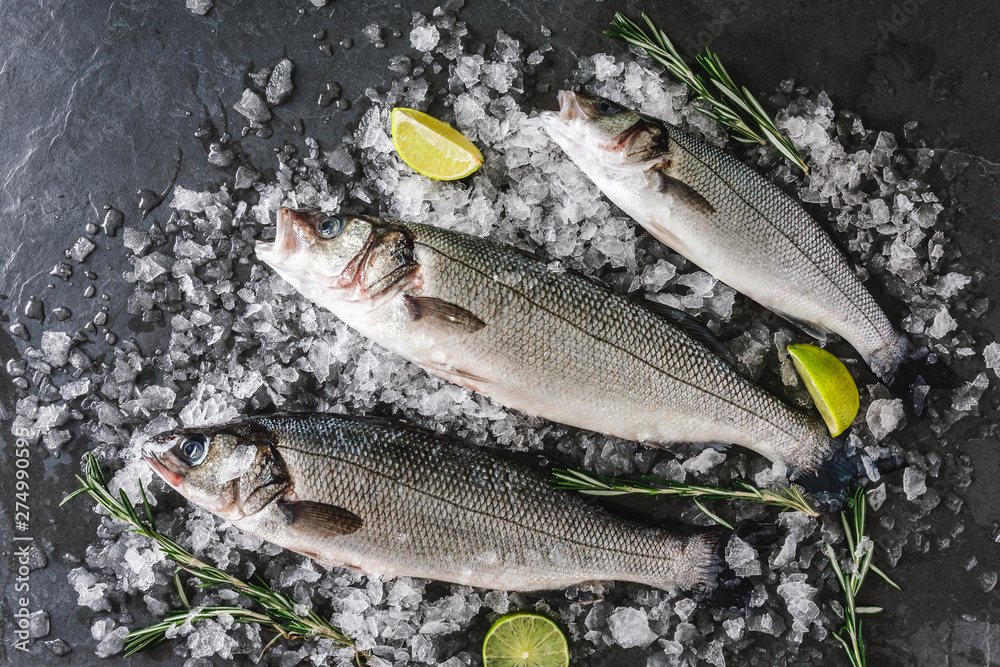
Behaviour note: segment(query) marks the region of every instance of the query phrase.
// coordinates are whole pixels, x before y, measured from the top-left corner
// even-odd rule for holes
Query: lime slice
[[[832,354],[821,348],[810,344],[794,344],[787,347],[795,367],[823,418],[832,436],[837,437],[852,424],[859,410],[859,393],[855,382],[844,364]]]
[[[529,612],[515,612],[502,617],[495,622],[486,635],[483,646],[484,667],[566,667],[569,663],[569,652],[566,636],[556,623],[546,616]]]
[[[475,172],[483,163],[482,153],[463,135],[449,125],[427,114],[412,109],[397,107],[391,111],[391,129],[394,147],[405,163],[421,174],[437,180],[455,180],[463,178]]]

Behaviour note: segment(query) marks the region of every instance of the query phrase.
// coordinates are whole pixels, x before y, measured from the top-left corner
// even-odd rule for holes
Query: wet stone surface
[[[562,5],[410,2],[154,3],[0,4],[0,105],[6,129],[0,147],[0,469],[15,470],[15,433],[28,427],[31,520],[25,529],[15,524],[13,488],[4,477],[0,541],[34,537],[25,557],[31,580],[27,656],[13,646],[18,594],[3,577],[2,657],[16,664],[252,665],[268,637],[222,619],[126,661],[120,638],[179,606],[168,563],[144,540],[94,512],[83,498],[59,509],[87,451],[96,450],[110,475],[136,498],[138,476],[151,491],[160,527],[204,558],[247,578],[254,572],[343,625],[385,664],[478,664],[478,646],[494,614],[527,607],[551,608],[568,630],[578,664],[847,665],[834,640],[840,598],[821,550],[823,539],[837,542],[838,521],[724,505],[715,508],[733,520],[777,520],[785,536],[757,562],[736,544],[729,562],[757,582],[763,613],[744,617],[707,609],[663,591],[620,583],[567,593],[572,598],[603,597],[596,603],[557,601],[403,578],[384,582],[318,565],[250,538],[182,501],[133,456],[136,439],[167,428],[254,412],[339,409],[408,419],[478,444],[533,450],[608,474],[653,473],[666,478],[727,484],[740,477],[765,484],[781,477],[745,451],[707,452],[689,459],[514,414],[393,358],[296,294],[253,257],[254,240],[273,237],[273,209],[289,203],[395,215],[496,238],[561,260],[625,293],[644,294],[696,314],[725,341],[743,370],[792,403],[809,400],[775,347],[805,338],[644,235],[602,198],[532,123],[531,110],[555,107],[555,90],[578,86],[613,96],[721,142],[724,133],[685,103],[682,89],[602,33],[616,7],[577,0]],[[859,380],[863,405],[853,431],[858,443],[900,451],[910,467],[872,483],[870,528],[878,559],[904,591],[870,580],[862,599],[886,610],[864,622],[870,665],[1000,665],[997,577],[1000,533],[1000,427],[997,215],[1000,127],[991,121],[998,101],[996,51],[981,27],[999,19],[994,4],[792,3],[776,10],[718,1],[676,8],[647,4],[627,8],[631,16],[648,10],[687,55],[707,46],[772,110],[815,169],[808,181],[765,150],[742,149],[741,156],[798,198],[840,235],[893,320],[948,361],[968,383],[952,394],[932,392],[926,419],[905,415],[844,342],[832,347]],[[451,122],[485,150],[484,169],[461,184],[436,184],[415,176],[393,154],[386,123],[391,106],[416,107]],[[326,648],[312,641],[275,646],[263,661],[274,666],[322,660]],[[624,504],[653,518],[704,521],[689,505],[643,501]],[[207,592],[196,603],[234,604],[224,593]],[[1,571],[13,571],[13,547],[6,546]]]

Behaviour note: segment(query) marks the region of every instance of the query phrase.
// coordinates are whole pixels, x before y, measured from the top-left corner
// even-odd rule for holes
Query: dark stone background
[[[125,212],[127,225],[140,226],[137,190],[164,188],[172,173],[178,146],[185,156],[178,183],[195,190],[213,188],[232,178],[236,166],[221,170],[205,162],[205,142],[194,135],[200,126],[221,123],[220,99],[227,108],[229,127],[249,162],[265,170],[274,163],[273,150],[287,141],[302,144],[290,125],[298,117],[323,146],[333,145],[364,113],[364,88],[389,83],[388,58],[409,49],[410,11],[431,12],[436,2],[335,1],[319,10],[305,0],[260,1],[218,0],[205,18],[187,11],[182,0],[0,2],[0,363],[20,355],[28,344],[9,335],[10,325],[25,323],[36,345],[44,328],[76,332],[107,304],[111,331],[150,352],[165,339],[166,327],[143,325],[124,311],[130,288],[121,278],[126,256],[120,237],[93,236],[98,246],[68,285],[48,290],[49,272],[90,222],[100,223],[106,204]],[[765,97],[785,78],[829,93],[836,108],[859,111],[867,127],[901,133],[903,124],[914,119],[929,146],[981,156],[951,187],[960,204],[955,237],[968,265],[986,273],[979,290],[993,300],[1000,296],[996,250],[997,201],[994,160],[1000,159],[1000,124],[995,123],[1000,71],[1000,6],[987,0],[948,3],[938,0],[752,3],[704,0],[610,3],[579,0],[472,2],[460,12],[474,40],[491,42],[498,27],[533,47],[548,41],[538,26],[551,28],[555,67],[537,77],[555,87],[567,80],[577,58],[602,51],[624,54],[623,45],[601,34],[615,10],[651,13],[681,47],[709,45],[721,53],[734,78]],[[918,556],[907,553],[893,573],[903,594],[872,581],[869,592],[887,611],[865,622],[872,665],[1000,665],[1000,634],[996,627],[999,591],[984,595],[964,566],[971,556],[996,570],[1000,496],[995,482],[1000,462],[995,434],[1000,421],[988,392],[979,418],[964,421],[948,434],[953,447],[970,456],[975,469],[959,519],[966,527],[949,549]],[[98,661],[88,629],[95,612],[77,606],[63,553],[79,556],[94,538],[98,517],[78,508],[57,509],[92,442],[71,441],[57,460],[37,450],[32,457],[32,532],[52,545],[48,566],[31,573],[32,607],[49,611],[53,632],[75,648],[60,660],[39,644],[27,655],[12,650],[12,463],[10,421],[16,397],[8,376],[0,369],[0,482],[3,488],[0,534],[3,643],[0,654],[14,664],[123,664],[121,657]],[[290,101],[276,108],[273,138],[237,137],[244,122],[231,108],[244,88],[246,74],[287,55],[296,64],[295,91]],[[355,106],[344,112],[316,106],[319,86],[335,79]],[[360,33],[372,20],[404,34],[377,51]],[[981,341],[996,336],[996,310],[979,320],[959,322]],[[23,316],[30,295],[44,299],[47,313],[44,326]],[[83,299],[82,267],[97,272],[98,298]],[[174,664],[163,651],[133,659],[134,664]],[[334,55],[324,56],[312,34],[324,27]],[[960,77],[950,96],[937,102],[939,81]],[[60,325],[50,314],[57,305],[71,308],[74,317]],[[105,342],[85,344],[91,356],[109,353]],[[525,104],[553,108],[551,92]],[[972,379],[981,359],[960,367]],[[353,36],[355,47],[345,51],[338,43]],[[847,663],[833,648],[831,664]],[[167,218],[165,207],[151,217]]]

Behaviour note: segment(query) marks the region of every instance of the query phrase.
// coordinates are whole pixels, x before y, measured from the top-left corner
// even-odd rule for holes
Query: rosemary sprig
[[[610,29],[605,32],[610,36],[620,38],[643,49],[646,53],[689,87],[695,94],[695,108],[732,129],[734,139],[746,143],[770,143],[780,154],[796,164],[808,175],[809,169],[790,140],[777,127],[769,115],[745,86],[736,86],[717,55],[706,48],[705,54],[696,56],[697,63],[704,69],[712,83],[722,95],[722,100],[714,94],[700,74],[695,73],[683,59],[666,34],[657,28],[644,12],[642,16],[651,34],[646,32],[622,13],[616,13]],[[756,132],[743,118],[747,118],[761,130]]]
[[[705,485],[694,485],[672,481],[649,475],[643,477],[648,483],[609,478],[584,470],[557,470],[553,470],[553,483],[560,489],[575,490],[588,495],[602,496],[635,495],[661,495],[692,498],[701,511],[719,524],[732,529],[731,525],[706,508],[700,500],[750,500],[764,504],[803,512],[811,516],[820,516],[796,487],[785,487],[773,490],[761,489],[739,480],[735,482],[737,490]]]
[[[883,578],[890,585],[899,591],[899,586],[888,577],[885,573],[872,563],[874,544],[870,539],[864,539],[867,502],[867,498],[863,489],[858,489],[849,500],[849,510],[841,512],[841,519],[850,552],[851,570],[849,577],[844,571],[833,548],[829,543],[825,544],[825,550],[841,589],[844,594],[846,603],[844,608],[845,626],[831,635],[841,643],[851,662],[852,667],[866,667],[865,647],[862,637],[862,615],[882,612],[882,607],[857,605],[856,597],[862,586],[866,576],[871,571]]]
[[[158,623],[141,630],[134,631],[125,636],[126,657],[164,641],[168,631],[189,621],[194,622],[227,614],[240,623],[254,623],[277,634],[264,650],[280,638],[287,640],[317,638],[332,639],[335,648],[349,648],[355,650],[355,662],[361,666],[368,656],[358,649],[351,638],[313,611],[300,614],[299,607],[287,594],[273,590],[262,579],[257,583],[247,583],[201,561],[175,542],[157,531],[154,518],[144,490],[140,483],[140,489],[146,520],[142,520],[125,491],[121,489],[117,497],[110,491],[99,463],[92,454],[87,454],[85,477],[76,476],[81,486],[62,501],[60,507],[82,493],[87,493],[114,518],[132,525],[131,531],[144,535],[156,542],[162,552],[180,566],[174,576],[175,585],[185,609],[169,613]],[[187,571],[198,580],[198,587],[203,588],[220,584],[229,586],[262,607],[263,612],[254,612],[243,608],[223,606],[191,608],[180,580],[179,570]]]

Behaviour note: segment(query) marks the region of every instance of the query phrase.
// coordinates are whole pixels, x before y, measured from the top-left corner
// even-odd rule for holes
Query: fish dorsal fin
[[[669,321],[686,334],[703,345],[725,362],[735,367],[735,361],[727,346],[709,329],[700,321],[694,317],[678,309],[642,297],[637,300],[639,304],[651,312]]]
[[[414,322],[420,322],[448,333],[473,333],[485,327],[486,323],[474,314],[461,307],[437,298],[405,295],[404,300],[411,318]]]
[[[312,537],[319,538],[327,538],[344,536],[355,532],[363,526],[363,520],[351,511],[340,507],[327,504],[309,501],[293,501],[279,500],[277,505],[289,526]]]
[[[668,193],[678,198],[700,212],[707,215],[715,213],[716,209],[707,199],[692,187],[669,175],[669,162],[659,162],[647,170],[647,174],[654,176],[657,180],[657,187],[660,192]]]

